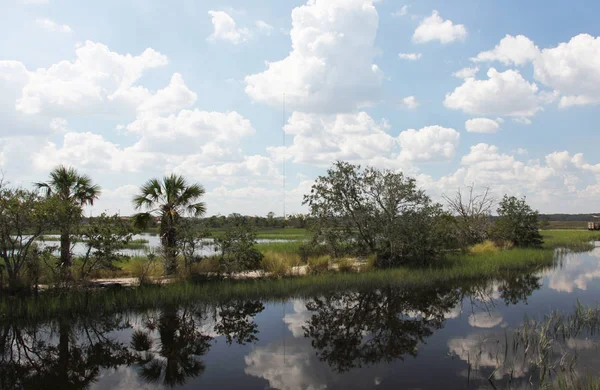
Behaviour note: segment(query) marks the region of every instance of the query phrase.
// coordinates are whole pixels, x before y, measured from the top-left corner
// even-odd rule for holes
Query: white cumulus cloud
[[[479,67],[465,67],[456,72],[453,73],[453,76],[462,79],[474,78],[479,71]]]
[[[409,109],[414,109],[418,107],[419,106],[419,102],[417,100],[415,96],[409,96],[402,99],[402,106]]]
[[[416,29],[413,35],[413,42],[418,43],[426,43],[432,41],[438,41],[443,44],[446,44],[458,41],[464,41],[467,35],[467,28],[462,24],[455,24],[450,20],[445,20],[440,16],[438,11],[434,10],[431,16],[424,18]]]
[[[538,93],[538,88],[536,84],[527,82],[517,70],[508,70],[504,72],[500,72],[491,67],[487,72],[488,80],[478,80],[474,78],[467,78],[463,84],[455,89],[452,93],[446,94],[444,105],[449,108],[460,110],[473,115],[493,115],[519,117],[533,117],[537,111],[541,110],[543,99]]]
[[[292,29],[290,33],[293,48],[287,57],[279,61],[268,63],[265,72],[246,76],[246,93],[254,100],[280,107],[285,93],[286,104],[294,110],[309,112],[330,112],[351,111],[376,101],[379,97],[383,74],[374,61],[377,52],[374,46],[379,20],[377,11],[373,5],[374,0],[344,0],[312,1],[296,8],[292,12]]]
[[[264,34],[269,35],[271,34],[273,30],[273,26],[269,24],[262,20],[257,20],[255,23],[255,24],[259,31],[263,32]]]
[[[477,62],[482,62],[499,61],[506,65],[515,65],[520,66],[532,61],[539,55],[539,48],[528,38],[522,35],[518,35],[515,37],[507,34],[493,50],[482,52],[470,60]]]
[[[399,157],[400,160],[416,161],[447,160],[453,157],[460,140],[460,135],[456,130],[435,125],[422,128],[418,130],[410,129],[402,132],[398,137],[398,141],[402,148]]]
[[[235,21],[227,12],[211,10],[207,12],[210,15],[214,30],[207,39],[208,41],[213,42],[221,40],[234,44],[238,44],[247,41],[250,34],[247,28],[238,28]]]
[[[485,133],[494,133],[498,131],[500,127],[499,123],[495,120],[487,118],[474,118],[466,121],[465,126],[468,132]]]

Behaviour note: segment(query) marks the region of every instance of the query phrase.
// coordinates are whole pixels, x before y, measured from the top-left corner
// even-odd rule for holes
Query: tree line
[[[329,253],[330,257],[375,255],[377,268],[403,265],[430,266],[439,262],[449,251],[466,249],[490,239],[498,246],[540,246],[542,242],[539,230],[538,214],[522,199],[505,195],[498,204],[497,216],[492,220],[491,213],[496,202],[487,192],[477,193],[471,187],[466,195],[459,190],[454,196],[444,196],[446,207],[433,201],[417,184],[416,180],[396,171],[360,166],[338,161],[322,176],[318,177],[303,202],[309,209],[308,215],[294,215],[284,221],[271,213],[265,218],[236,215],[203,218],[207,208],[202,199],[206,191],[201,184],[188,182],[184,177],[174,174],[148,180],[133,198],[132,203],[137,212],[130,222],[104,213],[82,225],[84,206],[93,205],[103,191],[89,176],[80,174],[72,167],[59,166],[52,170],[47,181],[35,183],[34,189],[15,188],[0,180],[0,265],[0,282],[5,271],[10,289],[15,290],[38,284],[42,266],[51,272],[55,285],[68,285],[74,281],[74,272],[83,279],[97,269],[110,269],[119,257],[119,250],[130,242],[134,233],[147,228],[158,221],[161,246],[158,256],[148,255],[149,260],[161,259],[166,275],[175,275],[182,262],[185,269],[204,259],[196,254],[210,235],[210,228],[225,228],[226,234],[213,240],[218,253],[219,269],[229,274],[259,267],[262,255],[255,247],[257,227],[309,227],[313,239],[301,248],[302,257]],[[60,248],[38,245],[37,240],[49,232],[59,230]],[[73,244],[77,240],[84,242],[87,252],[74,265]],[[52,255],[59,249],[60,257]]]

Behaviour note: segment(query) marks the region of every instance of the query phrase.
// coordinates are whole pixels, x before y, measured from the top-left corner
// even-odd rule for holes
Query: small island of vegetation
[[[37,316],[53,317],[73,312],[116,311],[133,307],[146,308],[197,300],[212,301],[235,298],[284,299],[294,296],[308,296],[324,292],[393,286],[423,286],[494,278],[520,271],[530,271],[554,264],[556,248],[587,249],[599,236],[596,232],[547,230],[541,233],[538,213],[527,204],[526,199],[505,194],[498,203],[486,188],[479,192],[473,187],[444,196],[445,206],[435,202],[418,186],[416,180],[398,172],[337,162],[322,176],[317,179],[303,201],[310,213],[282,219],[271,213],[266,218],[237,216],[203,218],[209,205],[203,203],[204,187],[175,174],[148,180],[131,202],[139,212],[130,218],[106,214],[84,219],[83,210],[101,196],[101,188],[88,176],[79,174],[74,168],[59,166],[52,171],[47,182],[38,183],[31,190],[0,183],[0,315],[13,318]],[[156,230],[160,239],[160,247],[135,256],[123,255],[123,249],[145,247],[144,239],[134,237],[138,232]],[[84,245],[85,251],[74,256],[74,244]],[[288,240],[259,243],[259,238]],[[211,247],[211,254],[203,255],[202,248]],[[97,288],[107,285],[121,288]]]

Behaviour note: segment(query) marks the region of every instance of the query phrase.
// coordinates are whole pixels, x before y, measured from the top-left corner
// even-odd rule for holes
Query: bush
[[[220,271],[230,274],[246,271],[259,269],[263,255],[256,247],[256,232],[252,226],[239,224],[235,226],[227,229],[223,237],[215,239],[215,247],[217,251],[221,252],[220,261]]]
[[[511,242],[518,247],[537,247],[541,246],[543,242],[542,237],[539,231],[539,225],[538,212],[531,209],[531,207],[526,203],[525,198],[519,199],[513,196],[509,197],[505,195],[502,200],[497,211],[499,216],[494,222],[491,231],[491,235],[495,242]]]
[[[323,256],[309,258],[307,263],[308,267],[307,268],[307,272],[311,274],[319,274],[326,273],[329,269],[329,264],[331,257],[327,255]]]
[[[498,252],[500,249],[495,243],[489,240],[487,240],[482,243],[478,244],[475,245],[470,248],[469,249],[469,253],[474,254],[472,255],[485,254],[489,254]]]
[[[269,251],[265,253],[263,258],[261,262],[261,267],[265,272],[269,273],[273,276],[278,277],[282,277],[287,275],[291,273],[292,267],[296,266],[300,264],[300,259],[298,255],[293,255]]]
[[[148,256],[144,258],[135,258],[131,260],[130,264],[132,276],[137,279],[139,285],[151,284],[154,277],[161,275],[161,271],[159,265],[158,257],[153,254],[148,254]]]
[[[337,264],[338,270],[341,272],[354,272],[355,270],[354,263],[355,265],[355,259],[349,258],[343,258],[339,260],[338,259]]]

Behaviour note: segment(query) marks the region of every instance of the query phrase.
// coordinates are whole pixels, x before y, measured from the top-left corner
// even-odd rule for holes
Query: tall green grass
[[[102,311],[106,313],[134,309],[157,308],[164,305],[175,305],[198,301],[217,302],[230,299],[250,299],[273,300],[288,299],[292,297],[308,297],[329,292],[362,289],[378,289],[387,286],[412,287],[426,287],[440,284],[490,280],[507,273],[529,271],[553,264],[553,251],[516,249],[488,255],[452,255],[447,261],[435,268],[417,269],[407,267],[385,270],[376,270],[357,273],[341,273],[329,272],[316,275],[275,279],[240,280],[218,280],[197,284],[183,282],[160,286],[147,286],[98,291],[69,291],[65,293],[45,293],[36,298],[32,297],[23,298],[7,297],[0,299],[0,316],[15,318],[35,318],[40,319],[53,318],[63,315],[82,315],[93,312]]]
[[[544,230],[541,232],[544,242],[543,247],[552,249],[559,248],[564,248],[584,251],[593,249],[592,241],[600,241],[600,231],[574,230]]]

